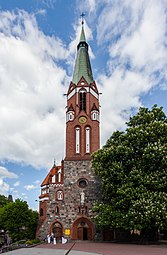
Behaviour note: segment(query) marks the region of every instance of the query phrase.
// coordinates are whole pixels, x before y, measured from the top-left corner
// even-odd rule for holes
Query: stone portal
[[[80,218],[75,221],[74,222],[72,226],[72,236],[71,236],[73,240],[93,240],[94,238],[94,224],[88,219],[84,217],[82,217]]]
[[[55,222],[52,226],[52,233],[54,234],[54,238],[55,237],[57,242],[61,242],[63,234],[62,226],[59,222]]]

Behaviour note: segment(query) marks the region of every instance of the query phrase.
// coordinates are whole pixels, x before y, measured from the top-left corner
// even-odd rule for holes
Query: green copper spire
[[[80,42],[84,42],[82,41],[86,42],[86,39],[84,31],[83,24],[82,27],[80,38]]]
[[[79,43],[77,47],[77,56],[76,58],[74,70],[72,82],[77,85],[77,84],[80,80],[83,75],[84,78],[87,82],[89,84],[93,82],[93,77],[90,62],[88,51],[88,45],[86,42],[85,34],[84,32],[83,21],[82,23],[82,27],[81,32],[80,39]]]

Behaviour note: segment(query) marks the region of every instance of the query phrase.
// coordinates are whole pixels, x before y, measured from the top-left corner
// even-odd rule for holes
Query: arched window
[[[57,200],[63,200],[63,191],[62,190],[58,190],[57,193]]]
[[[76,153],[80,153],[80,129],[78,126],[76,129]]]
[[[43,216],[43,209],[41,207],[40,212],[40,216]]]
[[[74,112],[72,111],[68,112],[67,112],[66,116],[66,120],[67,122],[70,121],[74,120]]]
[[[83,90],[79,92],[79,102],[80,112],[82,110],[86,111],[86,94],[85,90]]]
[[[94,111],[91,112],[91,116],[92,120],[96,120],[99,121],[99,112],[94,110]]]
[[[86,127],[86,153],[90,153],[90,127]]]

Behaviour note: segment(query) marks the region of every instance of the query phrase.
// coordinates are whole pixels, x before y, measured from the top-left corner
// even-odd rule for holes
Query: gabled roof
[[[92,109],[91,110],[91,111],[96,110],[94,111],[99,111],[99,110],[96,106],[94,102]]]
[[[76,85],[71,82],[68,90],[67,95],[74,89],[76,88]]]
[[[49,194],[47,193],[43,194],[42,193],[39,197],[39,199],[49,197]]]
[[[71,104],[67,111],[74,111],[74,109],[72,105],[73,104]]]
[[[61,166],[57,166],[54,164],[52,168],[49,172],[44,180],[41,185],[41,187],[45,185],[50,184],[50,177],[54,176],[58,171],[60,168],[61,170]]]
[[[77,56],[76,58],[74,70],[72,82],[77,85],[82,76],[84,77],[88,84],[89,84],[93,82],[93,78],[90,61],[88,51],[88,45],[86,42],[86,41],[83,25],[82,23],[82,28],[81,32],[80,39],[79,43],[77,47]]]

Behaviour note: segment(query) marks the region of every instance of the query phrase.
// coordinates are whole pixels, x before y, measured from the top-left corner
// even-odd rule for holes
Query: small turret
[[[13,202],[13,198],[12,195],[9,195],[8,197],[8,201],[11,202]]]

